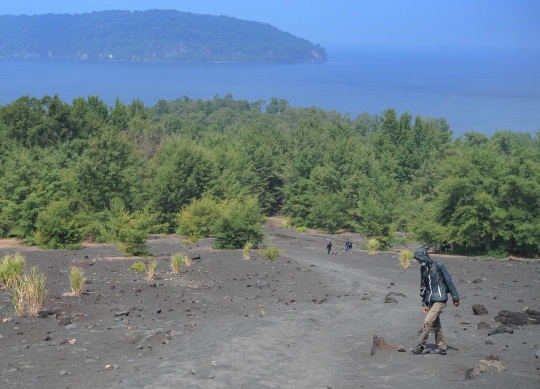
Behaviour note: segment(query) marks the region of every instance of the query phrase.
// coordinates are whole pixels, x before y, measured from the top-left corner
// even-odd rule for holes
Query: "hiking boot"
[[[447,353],[447,351],[445,350],[439,349],[441,348],[437,348],[431,352],[433,353],[442,355],[446,355]]]
[[[410,351],[414,354],[418,355],[422,353],[424,349],[424,347],[418,344],[418,345],[413,348],[410,349]]]

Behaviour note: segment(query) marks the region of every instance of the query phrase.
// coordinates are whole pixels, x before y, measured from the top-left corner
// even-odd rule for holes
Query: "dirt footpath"
[[[113,245],[92,245],[76,252],[31,249],[6,245],[0,249],[0,255],[18,250],[26,257],[29,265],[38,264],[47,276],[49,292],[45,307],[51,315],[35,319],[15,317],[7,291],[0,292],[0,388],[228,388],[430,388],[540,388],[540,360],[534,357],[540,347],[540,325],[514,326],[512,334],[507,332],[488,336],[489,328],[478,329],[478,323],[483,322],[492,329],[501,324],[493,320],[500,310],[517,311],[525,308],[540,311],[540,261],[510,261],[433,257],[444,263],[451,274],[461,297],[459,308],[449,306],[442,316],[442,325],[449,348],[446,357],[430,353],[435,346],[433,336],[428,342],[428,351],[418,357],[410,353],[423,320],[419,290],[419,270],[415,262],[406,270],[398,268],[395,253],[386,252],[370,255],[355,246],[352,253],[345,253],[344,242],[348,238],[358,245],[361,239],[353,234],[333,235],[301,233],[267,224],[268,236],[286,249],[284,255],[271,264],[255,252],[250,260],[243,259],[241,251],[213,251],[211,239],[184,247],[177,236],[154,237],[148,242],[159,262],[155,282],[146,281],[145,275],[127,270],[136,259],[122,258]],[[73,265],[81,266],[89,280],[82,297],[69,297],[69,268]],[[172,253],[180,251],[201,258],[177,275],[170,273],[168,261]],[[379,350],[371,356],[374,335],[382,336],[393,348],[405,347],[406,352]],[[473,304],[483,304],[489,313],[481,316],[473,315]],[[326,254],[327,239],[333,239],[335,250],[333,254]],[[485,372],[469,372],[469,379],[465,378],[467,370],[483,365]],[[500,361],[482,365],[481,361],[492,355]]]

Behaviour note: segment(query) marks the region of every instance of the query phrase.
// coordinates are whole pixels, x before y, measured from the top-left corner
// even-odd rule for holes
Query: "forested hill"
[[[147,11],[107,11],[73,15],[63,14],[0,16],[0,57],[95,59],[141,61],[188,61],[197,62],[220,61],[251,62],[318,62],[327,61],[325,48],[264,23],[242,20],[230,17],[194,14],[172,10],[151,10]]]

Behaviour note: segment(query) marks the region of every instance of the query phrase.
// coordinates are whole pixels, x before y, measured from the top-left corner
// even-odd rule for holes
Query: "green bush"
[[[69,244],[76,244],[80,243],[82,239],[82,235],[80,230],[67,203],[65,202],[53,202],[43,211],[38,214],[36,224],[37,230],[35,234],[36,243],[41,246],[52,249],[64,249]]]
[[[199,200],[195,200],[190,204],[182,209],[176,216],[176,221],[177,227],[176,232],[181,235],[189,236],[194,235],[203,238],[209,237],[212,232],[212,228],[221,213],[220,204],[217,202],[209,198],[203,198]]]
[[[307,231],[307,227],[303,226],[301,227],[296,228],[296,231],[299,232],[305,232]]]
[[[278,259],[284,252],[286,248],[279,247],[276,242],[268,245],[267,246],[261,253],[264,257],[268,258],[270,261],[274,261]]]
[[[220,249],[235,249],[242,248],[247,241],[251,241],[255,244],[262,241],[264,234],[261,224],[262,215],[260,207],[256,198],[252,197],[244,197],[244,198],[225,201],[221,203],[222,212],[213,227],[213,233],[216,238],[215,248]]]
[[[140,261],[134,263],[129,267],[129,271],[130,270],[138,272],[145,272],[146,270],[146,266],[144,262]]]
[[[143,211],[136,211],[132,213],[127,212],[123,206],[116,206],[111,219],[107,226],[111,235],[119,244],[119,250],[128,256],[150,256],[146,243],[150,231],[155,225],[157,215],[150,212],[149,204]]]

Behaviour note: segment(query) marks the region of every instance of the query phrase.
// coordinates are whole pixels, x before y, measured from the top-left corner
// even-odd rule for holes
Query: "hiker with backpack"
[[[414,257],[421,266],[420,270],[421,274],[421,282],[420,295],[422,298],[423,311],[426,316],[424,320],[424,326],[419,339],[418,345],[410,350],[414,354],[421,354],[424,349],[431,330],[434,331],[437,348],[434,352],[442,355],[446,355],[447,346],[443,334],[440,319],[441,313],[445,310],[448,297],[448,293],[450,293],[455,307],[459,307],[459,295],[453,283],[450,275],[443,264],[432,260],[424,248],[420,248],[415,251]]]

